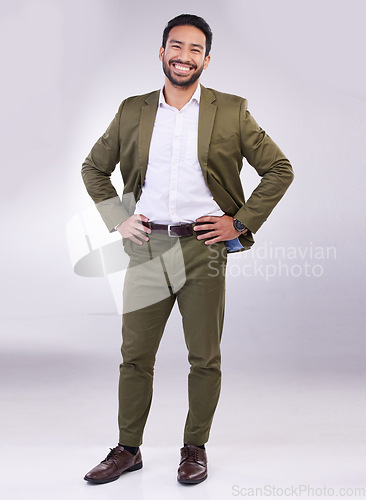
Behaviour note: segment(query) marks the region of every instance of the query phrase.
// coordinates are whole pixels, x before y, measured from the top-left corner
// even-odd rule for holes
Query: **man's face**
[[[159,53],[159,58],[162,62],[163,70],[166,76],[174,87],[188,87],[198,80],[203,70],[207,68],[210,60],[210,56],[205,57],[206,43],[206,38],[204,33],[199,29],[193,26],[187,25],[172,28],[169,34],[165,49],[161,47]]]

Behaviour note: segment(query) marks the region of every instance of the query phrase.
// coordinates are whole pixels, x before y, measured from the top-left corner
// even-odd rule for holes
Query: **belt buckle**
[[[175,234],[174,235],[171,231],[171,227],[177,227],[177,225],[173,224],[169,224],[168,227],[168,236],[171,237],[179,237],[179,235]]]

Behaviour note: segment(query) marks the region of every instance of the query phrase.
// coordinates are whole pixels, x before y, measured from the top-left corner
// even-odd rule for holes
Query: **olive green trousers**
[[[221,382],[221,366],[220,344],[223,326],[225,295],[225,278],[227,254],[224,242],[208,245],[194,236],[176,238],[158,234],[150,234],[150,241],[140,246],[125,238],[124,247],[130,258],[124,281],[122,326],[122,362],[120,366],[119,393],[119,443],[130,446],[142,445],[143,433],[152,399],[154,365],[157,351],[168,318],[176,300],[181,314],[190,367],[188,378],[188,399],[189,405],[184,432],[184,443],[199,445],[207,442],[214,414],[219,398]]]

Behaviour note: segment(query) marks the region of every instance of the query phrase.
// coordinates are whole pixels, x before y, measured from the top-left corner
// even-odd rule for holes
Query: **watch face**
[[[246,228],[246,227],[243,223],[236,219],[234,221],[234,227],[237,231],[241,232],[245,230]]]

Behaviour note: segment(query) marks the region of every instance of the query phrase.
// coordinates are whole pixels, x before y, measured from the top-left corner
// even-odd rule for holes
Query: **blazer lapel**
[[[139,165],[141,177],[141,186],[143,183],[145,178],[148,160],[150,144],[156,115],[159,97],[159,91],[155,91],[148,96],[145,101],[146,104],[141,108],[141,116],[139,126]]]
[[[215,102],[215,97],[212,92],[201,85],[201,95],[199,115],[198,134],[198,158],[204,177],[207,183],[207,164],[208,152],[217,106],[211,103]],[[159,91],[155,91],[146,98],[145,103],[141,110],[141,117],[139,127],[139,165],[141,177],[141,185],[143,184],[146,173],[150,145],[157,109],[159,98]]]
[[[215,96],[212,92],[201,85],[201,95],[199,115],[198,136],[198,159],[205,179],[207,184],[207,162],[209,146],[216,112],[217,108],[216,105],[212,104],[215,100]]]

